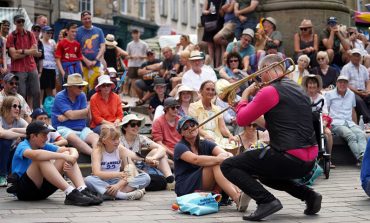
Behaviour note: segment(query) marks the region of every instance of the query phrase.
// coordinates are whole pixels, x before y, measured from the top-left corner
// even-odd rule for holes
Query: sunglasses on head
[[[191,127],[192,128],[196,126],[196,123],[192,122],[187,122],[189,123],[186,123],[183,125],[182,130],[185,131],[189,129]]]
[[[18,86],[20,84],[17,82],[8,82],[9,85],[14,86]]]
[[[12,108],[16,109],[17,107],[20,111],[22,107],[21,105],[20,105],[14,104],[13,103]]]
[[[169,107],[173,110],[178,109],[181,107],[178,105],[177,106],[173,106]]]
[[[140,127],[141,126],[141,122],[131,122],[127,124],[132,128],[137,127],[135,126]]]

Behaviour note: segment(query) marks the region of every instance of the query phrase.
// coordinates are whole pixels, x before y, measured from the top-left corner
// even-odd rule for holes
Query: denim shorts
[[[70,135],[68,134],[75,133],[81,140],[85,141],[87,137],[90,133],[93,133],[93,131],[88,127],[83,128],[82,131],[79,131],[73,130],[67,127],[63,126],[59,126],[57,129],[57,130],[61,135],[63,138],[68,139],[66,138]]]

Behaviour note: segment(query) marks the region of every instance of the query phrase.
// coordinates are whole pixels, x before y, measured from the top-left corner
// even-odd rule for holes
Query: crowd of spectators
[[[113,34],[104,35],[100,28],[92,25],[91,14],[88,10],[81,13],[82,27],[70,22],[60,33],[56,43],[53,39],[54,29],[47,24],[47,18],[40,16],[30,32],[24,28],[25,17],[17,14],[13,20],[15,31],[9,33],[10,21],[1,21],[0,54],[0,72],[2,84],[0,95],[0,186],[6,186],[8,173],[16,173],[20,179],[27,178],[28,182],[34,181],[38,193],[45,188],[35,183],[34,170],[29,172],[25,165],[19,173],[13,161],[19,163],[22,156],[34,161],[47,182],[53,185],[48,193],[30,197],[19,195],[18,199],[42,199],[50,195],[56,187],[66,192],[66,203],[78,205],[94,205],[101,202],[94,192],[108,199],[140,199],[146,192],[142,189],[155,190],[174,187],[178,196],[198,190],[223,190],[237,205],[238,210],[244,211],[250,199],[222,176],[219,165],[222,161],[236,153],[265,147],[269,140],[268,132],[258,128],[255,123],[242,128],[236,124],[235,112],[231,110],[212,120],[206,120],[229,106],[218,96],[223,88],[257,71],[260,63],[267,55],[276,54],[282,59],[286,58],[282,35],[278,30],[278,20],[272,17],[262,18],[259,24],[256,10],[259,0],[239,1],[204,0],[203,19],[204,27],[213,19],[217,19],[217,27],[211,31],[205,31],[202,40],[207,43],[206,49],[202,49],[201,44],[191,42],[188,35],[182,34],[175,49],[165,45],[161,50],[161,55],[148,47],[137,29],[131,31],[132,40],[125,50],[118,47]],[[296,34],[292,34],[294,41],[294,64],[284,63],[285,67],[296,66],[288,76],[305,90],[312,103],[324,99],[324,132],[328,143],[328,152],[334,152],[332,133],[344,138],[360,165],[362,160],[366,145],[365,131],[359,127],[359,122],[370,123],[370,82],[369,78],[370,48],[366,38],[354,27],[339,25],[336,17],[330,16],[324,31],[316,30],[310,19],[303,19]],[[86,186],[78,177],[71,180],[77,182],[77,192],[58,177],[45,177],[49,172],[60,171],[60,166],[50,169],[50,160],[56,159],[68,164],[67,172],[80,174],[75,165],[78,154],[91,155],[93,175],[86,178]],[[150,138],[139,133],[147,120],[132,114],[124,115],[120,94],[133,94],[139,97],[134,106],[149,104],[148,113],[153,122]],[[122,88],[117,90],[117,70],[124,69],[123,60],[128,60],[126,79]],[[42,159],[26,150],[44,148],[54,154]],[[238,96],[250,84],[259,77],[244,83],[237,91]],[[54,102],[49,111],[45,102],[47,97],[52,97]],[[74,201],[82,198],[82,204]],[[198,127],[203,120],[207,123]],[[48,134],[43,138],[38,134]]]

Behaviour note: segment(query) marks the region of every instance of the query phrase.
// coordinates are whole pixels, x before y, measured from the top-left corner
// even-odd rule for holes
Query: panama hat
[[[111,46],[116,46],[118,44],[115,40],[115,36],[111,34],[107,34],[105,40],[105,44]]]
[[[76,73],[72,74],[70,74],[67,79],[67,83],[63,85],[64,87],[73,86],[86,86],[88,83],[85,81],[83,79],[81,75],[82,74]]]
[[[193,100],[197,98],[198,96],[197,92],[193,89],[185,85],[180,85],[175,96],[175,99],[178,100],[180,99],[180,93],[183,92],[191,92],[192,94]]]
[[[122,122],[118,125],[121,126],[128,124],[129,122],[134,120],[135,121],[140,121],[141,123],[141,124],[140,128],[144,126],[145,124],[144,117],[139,117],[135,114],[128,114],[123,117]]]

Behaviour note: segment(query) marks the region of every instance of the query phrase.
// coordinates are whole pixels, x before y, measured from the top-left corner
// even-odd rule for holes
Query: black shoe
[[[93,199],[83,194],[76,189],[74,189],[71,193],[66,196],[64,203],[66,205],[84,206],[86,206],[93,205],[94,201]]]
[[[310,195],[306,200],[306,209],[304,210],[304,214],[309,215],[313,215],[320,211],[321,207],[322,195],[313,191],[312,190]]]
[[[258,221],[278,211],[282,209],[283,207],[281,203],[278,199],[275,200],[268,203],[258,205],[256,211],[248,216],[246,215],[243,216],[244,221],[245,220],[254,221]]]
[[[96,193],[95,193],[88,188],[86,187],[85,189],[81,191],[81,193],[93,199],[94,201],[93,205],[98,205],[102,203],[103,202],[103,198]]]

